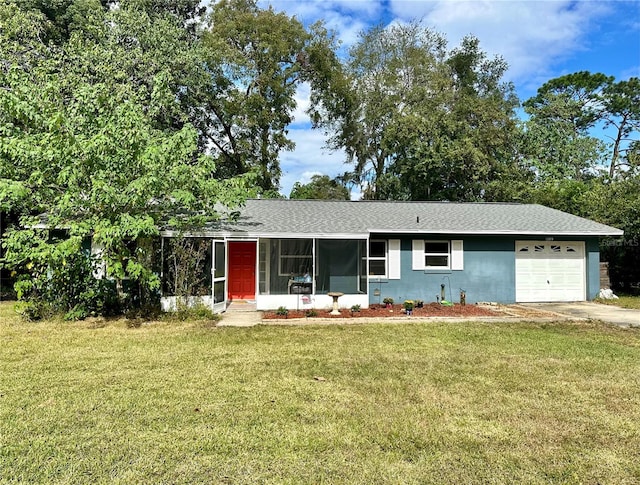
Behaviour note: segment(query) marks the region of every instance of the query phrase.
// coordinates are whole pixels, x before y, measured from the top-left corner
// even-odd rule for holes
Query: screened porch
[[[340,302],[344,306],[353,300],[354,304],[367,305],[367,243],[366,239],[358,240],[326,239],[312,238],[304,239],[274,238],[258,240],[258,289],[256,298],[259,308],[275,308],[282,306],[298,308],[305,305],[320,307],[327,306],[332,300],[327,294],[333,292],[345,293]]]

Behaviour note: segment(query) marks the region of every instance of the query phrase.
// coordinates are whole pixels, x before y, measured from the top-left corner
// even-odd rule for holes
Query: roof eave
[[[442,230],[416,229],[412,230],[394,229],[370,229],[369,234],[433,234],[446,235],[450,234],[465,235],[480,235],[484,236],[499,235],[524,236],[559,236],[582,237],[604,237],[623,236],[625,231],[614,229],[607,231],[517,231],[507,230],[503,231],[495,230]]]
[[[174,237],[178,236],[197,237],[206,237],[230,239],[258,239],[262,238],[283,239],[297,239],[301,238],[316,239],[369,239],[369,233],[311,233],[289,232],[271,232],[229,231],[198,231],[185,233],[169,230],[164,230],[159,234],[163,237]]]

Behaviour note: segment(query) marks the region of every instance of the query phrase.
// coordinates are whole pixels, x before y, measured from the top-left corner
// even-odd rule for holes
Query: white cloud
[[[379,21],[383,11],[381,2],[375,1],[361,0],[329,0],[325,1],[317,0],[304,1],[290,0],[264,0],[258,3],[262,6],[270,5],[277,11],[283,11],[299,20],[305,24],[312,24],[319,20],[323,21],[328,29],[336,32],[337,37],[343,47],[347,48],[357,41],[358,35],[370,25]]]
[[[403,20],[415,18],[422,19],[425,25],[445,34],[451,47],[456,46],[465,35],[472,34],[480,39],[482,49],[492,55],[501,55],[510,65],[508,76],[511,80],[519,82],[531,81],[536,85],[540,85],[539,80],[547,80],[553,66],[577,51],[585,49],[586,36],[593,21],[609,12],[609,7],[603,2],[577,2],[568,0],[538,1],[435,1],[419,2],[403,0],[391,0],[391,11]]]

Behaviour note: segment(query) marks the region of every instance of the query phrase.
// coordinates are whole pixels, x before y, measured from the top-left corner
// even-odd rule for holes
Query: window
[[[450,246],[449,241],[425,241],[425,249],[424,253],[425,257],[425,269],[447,269],[450,265]]]
[[[279,276],[285,276],[289,275],[300,276],[312,273],[313,267],[313,249],[311,240],[283,239],[279,241]]]
[[[427,240],[417,239],[412,241],[412,270],[447,270],[458,271],[464,269],[464,240]]]
[[[371,240],[369,244],[369,276],[386,277],[387,273],[387,242],[384,240]]]

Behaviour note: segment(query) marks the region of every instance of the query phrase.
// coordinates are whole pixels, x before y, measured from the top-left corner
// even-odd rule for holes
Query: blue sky
[[[455,47],[465,35],[472,34],[479,38],[481,48],[490,54],[502,56],[510,65],[506,80],[513,81],[521,101],[534,95],[538,87],[548,80],[561,75],[584,70],[612,75],[618,80],[640,75],[640,1],[550,0],[524,1],[490,0],[261,0],[260,6],[272,5],[274,9],[295,16],[306,25],[321,19],[336,32],[345,51],[357,41],[359,33],[372,25],[421,20],[423,24],[445,35],[451,48]],[[281,154],[281,193],[287,196],[296,180],[306,184],[312,175],[322,173],[332,177],[347,170],[344,153],[330,151],[323,147],[325,139],[322,131],[310,129],[304,110],[309,103],[305,87],[298,91],[298,108],[295,121],[288,134],[296,142],[296,150]]]

